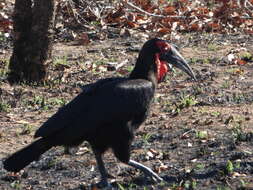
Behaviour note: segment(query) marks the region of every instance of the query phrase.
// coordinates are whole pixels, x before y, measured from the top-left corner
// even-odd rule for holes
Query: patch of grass
[[[11,108],[11,105],[5,102],[0,102],[0,112],[9,112]]]
[[[43,110],[47,110],[48,106],[47,108],[46,102],[46,98],[43,96],[35,95],[31,103],[31,105],[35,105],[34,106],[36,105],[43,109]]]
[[[98,21],[91,21],[90,24],[94,26],[96,26],[100,25],[100,22]]]
[[[1,68],[0,69],[0,78],[4,78],[7,77],[8,72],[9,60],[5,59],[1,59],[0,62],[1,65],[4,65],[0,67],[3,67]]]
[[[171,112],[175,115],[179,114],[182,110],[191,106],[193,106],[198,103],[198,102],[194,96],[188,96],[190,95],[185,96],[183,93],[180,97],[180,102],[178,103],[173,103],[173,105],[171,105],[170,104],[169,109],[164,109],[169,111],[171,110]],[[170,109],[171,106],[175,107],[174,108]]]
[[[58,65],[65,65],[65,66],[69,64],[68,60],[67,62],[67,57],[65,56],[63,57],[57,57],[53,59],[53,65],[57,66]]]
[[[171,188],[172,190],[176,190],[183,189],[183,187],[179,184],[177,184],[173,183]]]
[[[205,165],[201,163],[199,163],[195,165],[194,169],[199,170],[201,170],[205,168]]]
[[[204,91],[203,87],[197,86],[193,86],[192,88],[194,92],[195,97],[197,95],[199,95],[204,93]]]
[[[240,161],[236,161],[234,165],[234,168],[239,169],[241,166],[241,161],[239,160]]]
[[[49,99],[44,96],[40,95],[35,95],[32,100],[26,100],[24,104],[29,107],[35,107],[35,106],[40,109],[44,110],[48,110],[51,109],[56,106],[63,106],[68,102],[65,99],[61,98],[49,98]]]
[[[133,70],[134,66],[130,65],[126,67],[126,69],[129,73],[130,72]]]
[[[137,189],[138,187],[136,184],[132,183],[131,182],[128,186],[128,183],[126,186],[128,187],[124,187],[122,184],[118,183],[117,182],[118,189],[121,190],[131,190],[129,189],[133,190],[131,189]],[[143,190],[146,190],[146,187],[144,187]]]
[[[212,113],[211,111],[211,116],[218,117],[221,115],[221,112],[217,111],[213,111]]]
[[[16,189],[22,189],[20,182],[21,181],[16,181],[18,180],[15,181],[10,184],[11,188]]]
[[[66,105],[67,101],[65,99],[61,98],[52,98],[48,99],[48,104],[52,106],[59,106],[57,105],[62,106]]]
[[[180,104],[184,107],[189,107],[195,105],[197,102],[196,98],[192,96],[185,96],[181,97],[181,103]]]
[[[241,60],[242,59],[246,61],[253,61],[253,54],[252,54],[248,52],[244,52],[240,53]]]
[[[240,138],[244,135],[242,135],[243,133],[242,126],[238,123],[237,123],[233,126],[232,131],[232,136],[234,137],[235,141],[241,141],[242,138]]]
[[[32,125],[28,124],[24,124],[23,127],[22,132],[21,130],[20,135],[27,135],[32,133],[34,127]]]
[[[180,98],[180,103],[178,104],[176,104],[176,108],[175,108],[174,112],[178,114],[179,113],[185,108],[187,108],[194,105],[198,103],[198,102],[194,96],[192,96],[186,95],[188,96],[182,95]]]
[[[227,174],[231,174],[234,170],[234,166],[232,162],[229,160],[228,160],[226,164],[226,172]]]
[[[244,94],[240,93],[235,93],[234,92],[232,101],[238,104],[244,101],[245,99],[245,98]]]
[[[233,82],[227,80],[222,83],[221,88],[225,89],[229,89],[231,87],[232,83]]]
[[[194,57],[190,59],[190,63],[192,64],[196,64],[198,61],[198,59]]]
[[[201,131],[196,131],[196,138],[201,139],[207,139],[208,137],[208,132],[203,130]]]
[[[215,44],[208,44],[207,48],[209,52],[210,51],[217,51],[218,50],[218,46]]]
[[[241,125],[241,121],[239,121],[236,123],[235,124],[231,130],[232,130],[232,135],[234,139],[234,141],[238,142],[242,142],[251,141],[253,138],[253,133],[251,132],[244,132],[243,130],[243,126]]]
[[[143,135],[142,138],[145,144],[148,144],[150,139],[152,136],[152,134],[151,133],[147,133]]]
[[[246,187],[247,183],[242,179],[240,179],[240,188],[238,189],[243,189],[241,190],[246,189]]]
[[[105,65],[107,61],[105,60],[98,60],[92,63],[96,65],[96,66]]]
[[[51,168],[56,166],[58,162],[58,160],[54,158],[50,158],[46,160],[45,161],[42,165],[41,170],[47,170]]]
[[[239,67],[235,68],[230,68],[225,71],[225,73],[231,74],[234,75],[243,75],[245,73],[243,69],[241,68],[237,68]]]
[[[184,183],[183,187],[185,187],[183,188],[187,190],[188,189],[192,189],[190,190],[196,189],[197,183],[195,180],[186,180]]]
[[[121,190],[125,190],[125,188],[123,187],[124,186],[119,183],[117,183],[119,189]]]

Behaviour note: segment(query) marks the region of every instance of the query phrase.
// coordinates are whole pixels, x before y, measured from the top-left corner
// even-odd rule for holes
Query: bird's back
[[[58,110],[59,111],[46,121],[35,133],[35,137],[53,137],[56,145],[79,145],[83,140],[87,140],[95,134],[101,132],[101,131],[111,133],[115,128],[119,128],[124,125],[129,125],[134,128],[137,128],[146,118],[150,103],[154,94],[154,88],[151,82],[141,79],[116,78],[110,79],[101,80],[91,85],[65,106]]]

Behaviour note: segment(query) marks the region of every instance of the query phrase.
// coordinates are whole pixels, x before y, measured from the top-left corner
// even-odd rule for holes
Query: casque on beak
[[[171,49],[170,47],[169,51],[164,52],[160,55],[160,59],[166,61],[169,68],[169,64],[170,64],[185,72],[186,73],[196,81],[197,80],[192,70],[180,53],[177,51],[175,47],[171,46]]]

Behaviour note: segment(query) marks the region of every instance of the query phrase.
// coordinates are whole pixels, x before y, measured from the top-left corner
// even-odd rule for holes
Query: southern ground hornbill
[[[12,155],[4,161],[4,168],[9,171],[18,172],[34,160],[38,160],[41,155],[52,147],[62,145],[69,147],[73,146],[77,146],[84,141],[88,141],[93,149],[101,176],[100,186],[109,186],[107,179],[109,175],[106,170],[102,158],[102,154],[109,148],[113,149],[114,154],[121,162],[141,170],[147,175],[158,181],[163,180],[157,174],[147,167],[137,162],[130,159],[130,146],[134,136],[134,132],[143,122],[146,118],[158,83],[163,79],[169,68],[169,63],[182,70],[195,79],[193,72],[184,59],[173,46],[163,40],[155,38],[148,41],[144,44],[140,52],[135,66],[129,77],[125,78],[112,78],[102,79],[94,83],[89,85],[88,90],[85,90],[46,121],[36,132],[34,137],[39,139],[22,149]]]

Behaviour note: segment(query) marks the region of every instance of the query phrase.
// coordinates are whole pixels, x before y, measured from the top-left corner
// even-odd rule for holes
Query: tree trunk
[[[45,81],[47,77],[47,73],[48,59],[51,58],[52,47],[53,31],[53,26],[55,14],[55,4],[54,0],[33,0],[33,5],[31,0],[16,0],[15,3],[14,14],[13,18],[14,24],[14,44],[13,53],[10,59],[10,63],[9,68],[10,72],[8,78],[11,83],[26,81],[24,82],[41,82]]]

